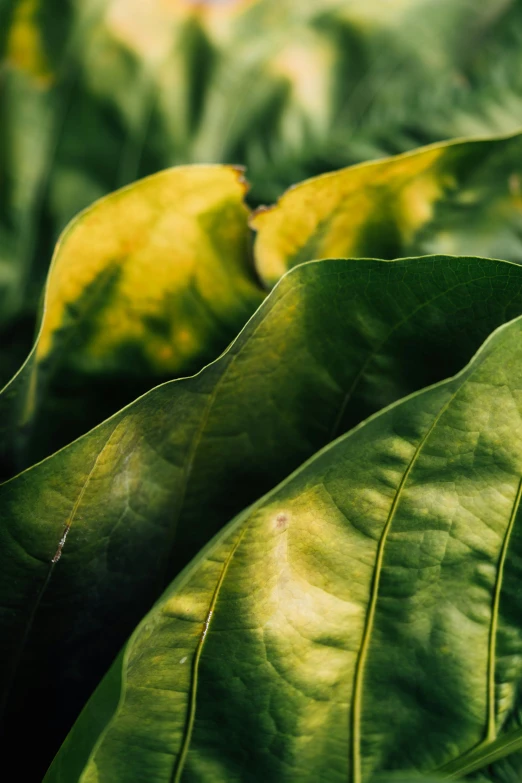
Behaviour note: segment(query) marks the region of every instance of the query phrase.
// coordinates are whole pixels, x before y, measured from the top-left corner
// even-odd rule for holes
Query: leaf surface
[[[54,749],[128,634],[168,582],[226,521],[280,481],[319,448],[379,408],[416,389],[452,373],[462,366],[494,327],[522,312],[522,266],[484,259],[431,257],[393,262],[330,260],[305,264],[289,273],[268,297],[226,353],[196,376],[159,386],[68,447],[0,486],[0,594],[1,598],[0,671],[7,749],[21,730],[33,732],[41,751],[31,761],[42,762]]]
[[[465,370],[452,379],[415,394],[376,415],[319,453],[260,501],[233,520],[172,584],[130,639],[73,730],[45,781],[196,781],[316,781],[366,783],[379,773],[403,770],[434,772],[450,762],[456,775],[477,746],[509,735],[509,726],[520,710],[522,627],[514,608],[519,590],[522,555],[522,318],[496,331]],[[493,764],[486,775],[489,781],[506,781]]]
[[[25,365],[0,395],[0,415],[4,453],[18,446],[18,468],[47,455],[84,432],[163,379],[196,371],[225,348],[264,298],[249,263],[247,209],[243,201],[245,185],[238,170],[220,166],[177,167],[148,178],[104,198],[72,221],[56,247],[46,289],[40,331],[33,351]]]
[[[362,164],[308,180],[289,190],[274,207],[260,211],[251,218],[251,226],[258,231],[255,247],[256,262],[261,276],[268,285],[273,285],[286,270],[307,260],[329,257],[362,257],[397,258],[431,253],[468,254],[502,258],[522,263],[521,218],[522,190],[522,134],[512,137],[441,144],[384,160]]]

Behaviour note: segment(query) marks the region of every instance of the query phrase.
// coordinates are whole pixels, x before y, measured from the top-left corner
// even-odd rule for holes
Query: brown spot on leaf
[[[277,529],[282,529],[286,527],[286,523],[288,522],[288,514],[282,512],[278,514],[277,515],[275,519],[275,525]]]

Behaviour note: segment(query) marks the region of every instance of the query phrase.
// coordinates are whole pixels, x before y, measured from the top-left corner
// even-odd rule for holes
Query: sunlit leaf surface
[[[476,259],[433,257],[392,262],[335,260],[309,263],[291,271],[268,297],[227,352],[197,376],[159,386],[73,444],[0,486],[0,599],[1,689],[9,748],[22,730],[31,733],[35,750],[28,762],[41,772],[83,704],[123,642],[171,578],[232,517],[278,483],[318,449],[383,406],[462,367],[492,329],[522,312],[522,267],[505,262]]]
[[[232,781],[370,782],[376,773],[395,770],[434,771],[451,762],[456,775],[476,749],[499,738],[507,743],[519,718],[522,634],[518,605],[522,557],[522,434],[520,410],[522,387],[522,320],[517,320],[495,332],[465,370],[452,379],[416,394],[373,417],[318,454],[259,502],[233,520],[172,584],[132,636],[71,733],[45,781],[130,781],[216,783]],[[487,781],[509,780],[495,764],[488,766]]]

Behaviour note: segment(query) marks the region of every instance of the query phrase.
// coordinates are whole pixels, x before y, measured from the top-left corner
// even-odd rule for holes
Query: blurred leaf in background
[[[275,199],[285,187],[310,175],[449,137],[511,132],[520,126],[522,81],[518,55],[522,41],[522,4],[517,0],[401,0],[397,2],[342,0],[239,0],[196,2],[188,0],[86,0],[4,0],[0,17],[2,57],[0,95],[0,323],[11,322],[10,344],[18,336],[25,351],[28,331],[56,236],[72,216],[102,195],[137,178],[173,164],[191,162],[232,162],[246,165],[253,185],[252,204]],[[19,355],[0,374],[6,378],[18,361]]]
[[[0,476],[4,479],[67,444],[163,380],[190,375],[218,356],[251,316],[268,291],[288,269],[309,260],[331,257],[392,259],[438,252],[465,256],[468,246],[477,254],[522,263],[522,221],[521,216],[522,138],[520,134],[481,140],[443,142],[391,157],[345,168],[293,185],[272,208],[262,208],[252,216],[244,202],[247,186],[238,167],[218,164],[179,166],[151,175],[96,201],[72,220],[58,242],[49,274],[42,309],[41,330],[29,359],[0,393]],[[253,248],[248,220],[257,234]]]

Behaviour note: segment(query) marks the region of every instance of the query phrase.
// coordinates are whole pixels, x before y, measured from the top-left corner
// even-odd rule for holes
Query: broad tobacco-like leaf
[[[447,138],[515,132],[520,125],[522,9],[518,0],[405,0],[391,3],[380,0],[239,0],[194,2],[190,0],[79,0],[67,3],[50,0],[2,0],[0,32],[0,53],[4,53],[0,102],[1,276],[8,275],[17,294],[40,291],[54,237],[77,212],[104,194],[155,171],[178,163],[229,162],[247,165],[255,184],[253,198],[256,203],[271,201],[295,181],[329,170]]]
[[[308,263],[291,271],[271,293],[227,352],[196,376],[159,386],[68,447],[0,486],[0,599],[5,610],[0,619],[1,684],[8,749],[22,730],[33,736],[34,755],[26,764],[45,764],[63,738],[65,732],[123,642],[171,578],[235,514],[274,486],[316,450],[379,408],[462,367],[492,329],[522,312],[522,267],[505,262],[470,258],[432,257],[391,262],[335,260]]]
[[[273,285],[287,269],[313,258],[340,257],[366,257],[395,258],[435,253],[497,257],[522,263],[522,134],[513,137],[441,144],[377,162],[365,163],[306,181],[289,190],[274,207],[261,210],[252,217],[251,224],[258,232],[255,248],[256,261],[260,275],[268,285]]]
[[[47,306],[37,353],[40,360],[32,375],[25,369],[8,388],[2,402],[19,406],[7,424],[13,432],[4,449],[4,477],[12,473],[13,440],[17,438],[18,469],[58,449],[163,379],[195,371],[223,349],[265,296],[254,279],[243,198],[245,188],[237,172],[228,168],[204,166],[174,169],[144,180],[101,201],[71,224],[60,243],[48,283]],[[338,256],[390,258],[438,250],[462,253],[471,245],[479,253],[521,261],[520,226],[522,135],[508,138],[442,145],[380,162],[353,167],[305,182],[287,193],[273,209],[257,214],[251,222],[258,233],[255,249],[257,268],[270,286],[289,268],[310,259]],[[52,364],[53,377],[45,395],[40,390]],[[33,416],[37,396],[42,398],[40,417]],[[51,332],[54,346],[53,357],[48,356]]]
[[[248,211],[243,201],[245,186],[239,172],[227,166],[194,166],[173,168],[140,181],[97,202],[72,222],[59,241],[51,266],[44,301],[41,327],[34,349],[25,365],[0,394],[0,433],[7,473],[13,460],[17,468],[30,464],[74,439],[164,379],[193,372],[222,352],[265,296],[255,280],[249,257]]]
[[[519,734],[520,634],[516,606],[519,483],[518,356],[501,333],[459,379],[410,400],[354,431],[240,520],[194,563],[137,633],[71,736],[49,779],[93,781],[346,780],[362,783],[388,769],[438,769],[446,777],[481,769],[480,781],[503,783],[520,778]],[[256,217],[258,269],[268,286],[301,262],[331,256],[390,258],[436,252],[467,254],[396,262],[325,261],[297,268],[286,277],[223,356],[194,378],[160,386],[58,453],[0,486],[0,703],[5,725],[3,764],[8,767],[21,733],[32,738],[23,774],[36,780],[121,643],[166,584],[224,522],[277,483],[319,448],[387,403],[458,370],[492,329],[522,311],[521,270],[512,264],[469,258],[470,253],[520,261],[521,136],[433,148],[304,183],[270,212]],[[24,346],[53,239],[71,216],[110,190],[176,162],[230,161],[248,164],[256,184],[252,201],[278,196],[284,186],[311,174],[454,135],[514,131],[520,123],[522,8],[516,0],[381,3],[251,0],[223,4],[129,0],[5,0],[0,12],[0,257],[1,384]],[[166,172],[98,203],[71,225],[53,258],[38,341],[27,362],[0,395],[0,452],[4,477],[55,451],[160,381],[198,370],[227,346],[264,297],[252,267],[243,184],[232,169],[205,166]],[[422,430],[443,390],[453,396]]]
[[[512,730],[520,715],[522,628],[519,605],[522,570],[522,318],[497,330],[464,371],[379,413],[318,454],[269,494],[230,523],[178,577],[139,626],[76,724],[45,782],[142,781],[153,783],[228,783],[232,781],[367,783],[379,772],[405,770],[459,774],[488,763],[488,746],[495,741],[512,750],[522,747],[522,730]],[[501,769],[490,763],[485,778],[495,783],[506,781]]]

